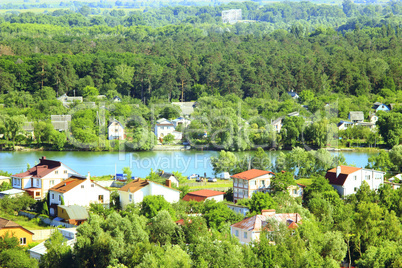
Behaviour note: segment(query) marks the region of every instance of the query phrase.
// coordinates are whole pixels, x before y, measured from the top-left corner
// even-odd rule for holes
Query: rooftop
[[[8,220],[4,218],[0,218],[0,230],[4,228],[11,228],[20,227],[33,234],[33,233],[20,225],[12,221]]]
[[[269,231],[268,225],[270,220],[277,221],[275,222],[287,224],[288,228],[293,228],[297,227],[297,223],[300,223],[302,219],[298,213],[289,213],[275,214],[275,210],[271,215],[256,215],[245,219],[230,226],[237,228],[249,231],[260,231],[265,228]]]
[[[336,177],[337,169],[338,168],[335,168],[328,170],[326,176],[325,176],[329,181],[330,184],[339,185],[343,185],[349,175],[361,169],[361,168],[346,166],[340,166],[341,171],[339,175],[337,176]]]
[[[84,207],[76,205],[64,206],[66,205],[58,205],[58,207],[64,209],[68,215],[69,219],[73,219],[77,220],[88,219],[89,216],[87,211]]]
[[[48,190],[55,191],[61,193],[65,193],[79,185],[87,179],[85,177],[73,176],[63,181]]]
[[[267,174],[273,174],[274,176],[274,173],[270,171],[267,171],[255,169],[252,169],[245,171],[231,176],[231,178],[234,178],[246,180],[250,180]]]
[[[30,177],[41,178],[47,175],[61,166],[61,162],[57,161],[51,160],[46,159],[46,157],[43,157],[39,159],[40,163],[37,165],[31,168],[27,171],[13,175],[13,177],[17,177],[22,178]]]
[[[195,192],[190,192],[185,196],[184,196],[182,200],[187,201],[193,200],[198,201],[203,201],[209,197],[211,197],[226,194],[223,192],[205,189],[204,190],[194,191]]]

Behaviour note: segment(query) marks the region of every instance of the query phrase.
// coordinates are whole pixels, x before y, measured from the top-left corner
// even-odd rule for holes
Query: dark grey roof
[[[356,121],[354,120],[360,121],[364,121],[364,113],[361,111],[351,111],[349,114],[349,120]]]
[[[51,121],[71,121],[71,115],[51,115]]]
[[[172,175],[174,178],[174,174],[167,172],[160,172],[158,175],[163,178],[167,179],[171,177]]]
[[[68,121],[51,121],[52,124],[55,130],[59,130],[66,131],[68,130]]]

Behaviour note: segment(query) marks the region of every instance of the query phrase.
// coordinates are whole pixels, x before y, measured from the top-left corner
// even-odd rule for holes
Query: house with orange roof
[[[269,233],[274,231],[276,226],[280,224],[284,224],[290,229],[294,229],[298,227],[302,220],[301,216],[297,213],[286,213],[276,214],[276,210],[272,209],[262,210],[261,214],[246,218],[238,223],[231,225],[231,235],[238,238],[241,244],[246,244],[250,243],[254,241],[259,241],[260,235],[263,230],[267,231]]]
[[[19,240],[19,244],[23,246],[27,246],[28,244],[32,242],[32,236],[35,234],[18,224],[12,221],[8,220],[4,218],[0,218],[0,236],[5,236],[7,232],[11,238],[11,235],[15,237]]]
[[[39,200],[45,198],[47,193],[49,189],[64,180],[74,175],[79,175],[78,173],[70,168],[59,161],[49,160],[44,156],[39,159],[39,164],[35,166],[24,172],[16,174],[11,176],[12,183],[12,187],[18,189],[24,190],[35,199]]]
[[[218,202],[223,201],[225,192],[216,191],[212,190],[204,189],[205,190],[193,191],[195,192],[190,192],[184,196],[182,200],[185,201],[187,201],[194,200],[199,202],[207,200],[214,200]]]
[[[362,168],[347,166],[336,166],[338,167],[328,170],[325,176],[328,179],[330,184],[334,187],[341,196],[345,196],[356,193],[364,181],[368,184],[371,190],[377,190],[384,182],[384,178],[385,172],[370,169]]]
[[[83,206],[84,207],[88,207],[92,204],[101,204],[105,206],[105,207],[109,207],[110,203],[110,191],[90,179],[90,174],[88,173],[87,177],[79,176],[73,176],[63,181],[49,189],[49,199],[50,207],[49,211],[50,215],[55,215],[57,206],[62,205],[70,206],[75,205]],[[62,199],[65,202],[62,204]]]
[[[148,180],[143,180],[139,178],[134,180],[122,187],[118,190],[120,199],[120,203],[123,209],[127,207],[127,205],[132,204],[138,203],[142,202],[145,196],[152,195],[159,195],[163,196],[165,200],[171,203],[178,202],[180,199],[180,191],[171,187],[172,183],[170,180],[166,180],[165,185],[161,184]]]
[[[251,198],[252,195],[258,191],[269,192],[270,188],[271,180],[275,175],[274,172],[255,169],[251,169],[231,176],[233,180],[233,197],[235,204],[239,200],[245,198]]]

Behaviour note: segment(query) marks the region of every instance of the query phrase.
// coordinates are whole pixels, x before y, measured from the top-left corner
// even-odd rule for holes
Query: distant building
[[[26,132],[27,135],[25,136],[35,138],[34,133],[34,122],[25,122],[23,126],[22,125],[22,129]]]
[[[345,130],[350,127],[353,127],[353,123],[351,122],[341,120],[337,125],[339,131],[340,130]]]
[[[63,95],[57,98],[57,100],[61,101],[63,105],[64,106],[68,108],[71,103],[77,102],[82,103],[83,101],[83,97],[79,96],[80,97],[70,97],[65,94],[63,94]]]
[[[363,183],[363,182],[367,182],[371,190],[377,190],[384,181],[384,176],[385,172],[370,169],[354,167],[346,166],[338,166],[332,169],[327,172],[325,177],[329,180],[329,182],[338,192],[341,196],[345,196],[356,193]]]
[[[292,90],[286,93],[293,99],[298,99],[299,97],[299,95],[297,93]]]
[[[191,192],[190,192],[184,196],[182,200],[184,201],[188,201],[192,200],[200,202],[202,201],[209,200],[214,200],[218,202],[223,201],[224,197],[224,192],[217,191],[205,189],[206,190],[202,190]]]
[[[241,244],[248,244],[255,241],[258,242],[260,237],[261,232],[264,230],[269,233],[272,233],[277,226],[282,223],[286,225],[288,229],[296,229],[301,223],[302,217],[297,213],[286,213],[276,214],[276,212],[274,209],[262,210],[262,214],[253,216],[231,225],[231,235],[239,239]]]
[[[242,20],[242,10],[240,9],[232,9],[228,10],[223,10],[221,14],[222,18],[222,22],[224,23],[228,23],[233,24],[241,20]]]
[[[282,128],[282,125],[283,117],[280,117],[275,120],[271,122],[271,124],[274,128],[274,130],[278,133],[280,133]]]
[[[265,192],[269,192],[270,185],[271,183],[271,179],[275,176],[273,172],[255,169],[251,169],[231,176],[233,180],[233,199],[235,203],[239,200],[245,198],[251,198],[253,194],[258,191]]]
[[[25,191],[35,199],[41,199],[45,197],[49,189],[64,180],[74,175],[80,175],[70,168],[58,161],[50,160],[43,156],[40,160],[39,164],[22,173],[15,174],[11,176],[12,182],[12,187],[16,189],[20,189]]]
[[[191,120],[186,119],[183,117],[179,117],[173,120],[172,121],[173,124],[176,129],[178,127],[176,126],[182,125],[183,127],[184,128],[188,126],[189,124],[190,126]]]
[[[361,111],[353,111],[349,112],[349,114],[348,119],[353,123],[360,123],[364,121],[364,113]]]
[[[118,121],[115,119],[114,119],[109,123],[108,128],[108,139],[111,140],[124,140],[125,138],[124,128],[122,124]]]
[[[113,100],[111,101],[116,102],[121,102],[121,98],[117,96],[114,96]]]
[[[11,236],[15,236],[18,240],[20,245],[23,246],[28,246],[31,242],[32,244],[32,237],[34,233],[25,228],[18,224],[12,221],[8,220],[4,218],[0,218],[0,236],[4,236],[7,232]]]
[[[186,116],[190,116],[194,111],[195,106],[196,108],[196,102],[172,102],[172,105],[178,106],[181,110],[181,115]]]
[[[376,112],[381,111],[385,111],[387,112],[391,110],[387,105],[379,102],[375,102],[373,105],[373,107],[372,107],[375,111]]]
[[[70,121],[71,123],[71,115],[51,115],[51,122],[55,130],[60,131],[68,131],[69,123]]]
[[[164,118],[157,120],[154,131],[155,134],[158,139],[162,139],[168,135],[171,134],[173,135],[175,140],[181,140],[182,138],[182,132],[179,132],[175,130],[175,128],[174,124],[170,121]]]
[[[162,178],[167,179],[165,180],[170,180],[172,184],[173,184],[177,187],[179,187],[179,181],[174,175],[174,174],[168,172],[164,172],[163,169],[158,175]]]
[[[227,204],[228,208],[229,208],[234,211],[234,212],[239,213],[245,216],[246,216],[247,212],[248,214],[250,210],[249,209],[247,206],[245,206],[234,204],[228,204],[230,203]]]

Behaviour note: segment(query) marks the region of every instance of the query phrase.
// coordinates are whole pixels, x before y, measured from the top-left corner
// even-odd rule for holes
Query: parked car
[[[212,177],[209,177],[208,180],[208,182],[217,182],[217,179]]]

